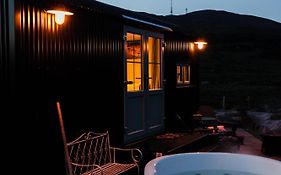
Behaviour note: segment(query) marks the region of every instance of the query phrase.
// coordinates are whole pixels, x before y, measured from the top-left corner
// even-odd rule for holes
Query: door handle
[[[129,129],[126,125],[124,128],[125,133],[128,133],[129,131]]]
[[[133,84],[133,81],[124,81],[125,86],[126,85],[131,84]]]

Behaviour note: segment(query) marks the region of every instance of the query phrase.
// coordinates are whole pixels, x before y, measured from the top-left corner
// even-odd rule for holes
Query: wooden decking
[[[217,141],[217,137],[213,137],[208,134],[210,133],[202,132],[187,132],[183,133],[165,133],[154,136],[150,138],[127,146],[129,148],[133,147],[141,150],[143,154],[143,159],[140,163],[140,174],[142,174],[145,166],[147,162],[155,158],[155,157],[165,155],[186,152],[192,152],[197,150],[200,148],[202,149],[209,144],[218,142]]]
[[[281,161],[281,156],[272,156],[263,154],[261,150],[262,148],[262,140],[256,137],[252,134],[246,130],[240,128],[237,130],[237,134],[242,135],[244,138],[244,140],[243,144],[240,145],[240,148],[237,153],[248,154],[256,155],[270,158],[274,159],[279,160]]]
[[[264,155],[261,150],[262,141],[246,129],[241,128],[237,128],[235,138],[231,135],[226,135],[212,134],[204,132],[199,132],[199,131],[187,133],[166,133],[158,135],[143,141],[127,146],[131,146],[139,148],[143,153],[143,160],[140,165],[141,175],[146,163],[157,156],[179,153],[188,152],[226,152],[255,155],[262,156],[274,159],[281,161],[281,157]]]

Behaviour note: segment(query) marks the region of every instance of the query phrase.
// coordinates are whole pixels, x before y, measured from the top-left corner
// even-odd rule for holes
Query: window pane
[[[161,68],[160,64],[149,64],[149,72],[151,72],[151,76],[149,78],[149,89],[159,89],[161,88],[160,79],[161,75],[160,77],[161,70],[159,69]]]
[[[129,82],[127,85],[127,91],[138,91],[143,90],[142,81],[142,58],[141,39],[141,35],[137,34],[129,33],[127,33],[127,41],[126,39],[127,45],[126,50],[127,70],[127,81]]]
[[[160,89],[161,87],[161,40],[158,38],[149,37],[148,40],[148,47],[147,45],[148,53],[148,71],[149,83],[148,88],[151,90]]]
[[[157,38],[149,37],[148,40],[148,57],[149,63],[160,63],[161,61],[161,40]]]
[[[177,84],[180,85],[185,85],[190,84],[190,65],[186,64],[181,64],[177,65]]]
[[[177,65],[177,83],[182,83],[181,69],[181,66],[179,65]]]
[[[190,82],[190,66],[188,65],[184,65],[183,68],[183,79],[184,83],[189,84]]]
[[[128,84],[127,85],[127,91],[137,91],[142,90],[142,86],[141,73],[141,63],[127,63],[127,81],[129,82],[133,82]]]

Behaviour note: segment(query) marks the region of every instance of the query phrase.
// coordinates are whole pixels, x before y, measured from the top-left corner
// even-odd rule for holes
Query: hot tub
[[[187,153],[168,155],[156,158],[148,162],[145,167],[144,175],[281,175],[281,161],[271,159],[259,156],[243,154],[231,153],[217,153],[214,152],[210,153]]]

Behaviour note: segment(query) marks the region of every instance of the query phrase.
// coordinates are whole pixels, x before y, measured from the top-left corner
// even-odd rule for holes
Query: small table
[[[231,127],[231,131],[233,136],[236,136],[236,131],[240,124],[239,123],[239,122],[230,121],[226,121],[218,120],[218,121],[220,125],[224,125],[226,127]]]

